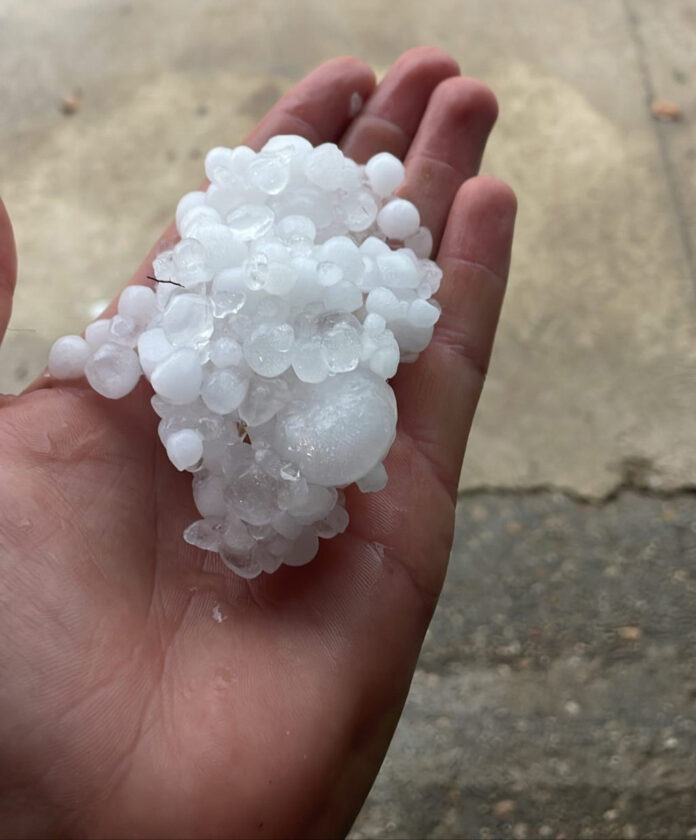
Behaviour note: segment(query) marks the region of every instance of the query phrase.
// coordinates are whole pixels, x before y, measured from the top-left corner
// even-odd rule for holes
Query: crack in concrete
[[[696,289],[696,256],[691,240],[684,200],[680,190],[676,169],[672,160],[666,139],[667,127],[652,121],[659,152],[665,174],[668,190],[677,219],[677,225],[692,285]],[[641,33],[638,16],[632,7],[630,0],[623,0],[623,6],[630,34],[636,48],[638,68],[648,109],[656,96],[656,92],[648,62],[645,42]]]
[[[696,496],[696,484],[685,484],[672,488],[659,489],[628,481],[621,480],[603,496],[593,496],[584,494],[572,488],[551,484],[530,485],[525,487],[506,487],[491,485],[479,485],[460,490],[457,496],[458,501],[483,495],[488,495],[500,497],[519,497],[545,495],[560,495],[576,503],[590,507],[600,507],[614,502],[624,494],[631,493],[647,499],[664,500]]]

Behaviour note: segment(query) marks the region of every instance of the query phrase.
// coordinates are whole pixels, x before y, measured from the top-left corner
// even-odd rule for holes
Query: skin
[[[511,189],[493,178],[475,175],[498,110],[493,94],[478,81],[460,76],[456,61],[438,49],[420,48],[402,54],[377,88],[370,68],[352,57],[329,61],[304,79],[272,109],[244,141],[257,148],[274,133],[300,133],[314,143],[335,141],[358,162],[385,148],[404,158],[408,177],[401,194],[417,201],[424,223],[432,229],[444,280],[438,297],[444,310],[432,343],[415,364],[404,365],[392,382],[399,407],[398,436],[386,463],[390,479],[385,491],[368,495],[348,491],[348,532],[322,545],[313,563],[244,582],[225,569],[218,558],[185,544],[180,533],[196,516],[188,475],[175,472],[158,440],[146,381],[121,402],[106,401],[81,382],[64,385],[43,377],[24,394],[0,399],[0,693],[0,832],[5,836],[199,837],[323,837],[345,835],[372,784],[400,716],[421,644],[444,580],[452,540],[457,483],[466,440],[485,375],[508,272],[516,203]],[[4,332],[10,312],[17,265],[10,224],[0,202],[0,328]],[[351,122],[348,103],[356,90],[366,102]],[[131,282],[146,282],[151,254]]]

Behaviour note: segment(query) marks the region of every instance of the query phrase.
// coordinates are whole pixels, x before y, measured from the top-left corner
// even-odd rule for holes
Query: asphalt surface
[[[688,493],[660,496],[625,490],[606,502],[589,504],[552,492],[470,495],[460,500],[453,558],[442,598],[424,647],[405,712],[379,778],[353,830],[352,838],[628,838],[696,838],[696,495]]]

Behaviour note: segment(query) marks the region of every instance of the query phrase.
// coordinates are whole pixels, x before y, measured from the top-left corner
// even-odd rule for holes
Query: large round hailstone
[[[122,294],[116,316],[90,324],[83,338],[70,336],[57,340],[49,355],[49,373],[60,380],[85,376],[97,392],[112,399],[127,395],[144,373],[155,392],[151,405],[160,418],[158,434],[175,469],[192,472],[194,501],[202,517],[187,528],[183,539],[200,549],[216,552],[227,566],[244,579],[309,562],[317,553],[320,539],[330,539],[346,530],[349,520],[342,488],[354,482],[362,492],[379,492],[389,480],[383,464],[396,434],[397,404],[388,381],[402,361],[413,361],[429,342],[441,310],[431,296],[439,289],[441,270],[428,258],[433,241],[414,204],[395,195],[405,176],[403,164],[387,152],[377,154],[364,167],[349,161],[333,143],[314,148],[302,137],[276,136],[258,152],[246,147],[212,149],[204,163],[210,186],[183,196],[175,211],[181,241],[152,260],[156,289],[132,285]]]
[[[370,371],[359,369],[347,373],[339,374],[316,385],[304,385],[297,388],[292,402],[277,415],[274,443],[280,457],[297,465],[306,480],[323,486],[344,486],[358,480],[369,473],[387,454],[395,436],[397,409],[394,393],[385,381]]]

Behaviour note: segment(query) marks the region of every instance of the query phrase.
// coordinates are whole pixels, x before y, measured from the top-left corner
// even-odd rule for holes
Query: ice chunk
[[[383,465],[379,463],[367,474],[357,481],[357,485],[361,492],[366,493],[373,492],[377,492],[383,489],[387,483],[387,472]]]
[[[275,445],[280,455],[297,464],[306,478],[311,482],[325,486],[339,486],[351,483],[369,472],[387,454],[395,435],[397,410],[393,393],[385,382],[370,371],[356,370],[332,377],[314,386],[304,384],[295,390],[291,403],[279,413],[276,424]]]
[[[324,301],[327,309],[343,312],[352,312],[360,308],[363,304],[363,296],[361,290],[352,283],[346,280],[343,280],[326,289]]]
[[[277,502],[278,482],[270,476],[258,465],[251,455],[245,462],[236,464],[229,476],[230,480],[225,490],[225,499],[231,509],[241,520],[251,525],[262,525],[270,523],[278,509]]]
[[[148,378],[150,378],[155,367],[172,353],[174,352],[174,348],[161,327],[154,327],[151,329],[147,330],[140,335],[137,345],[140,361],[143,371]]]
[[[376,201],[368,191],[362,189],[354,195],[350,195],[341,205],[342,216],[349,231],[361,232],[367,230],[374,223],[378,213],[378,206]]]
[[[295,373],[302,382],[316,384],[326,379],[329,374],[329,367],[324,354],[322,336],[315,335],[300,340],[293,345],[292,356],[292,366]]]
[[[419,259],[426,259],[431,256],[433,245],[433,238],[429,229],[425,227],[421,226],[418,230],[404,241],[405,246],[411,249]]]
[[[249,166],[249,175],[252,184],[268,195],[277,195],[287,186],[290,176],[290,156],[280,150],[276,152],[265,151],[258,155]]]
[[[246,397],[239,408],[239,415],[241,420],[251,427],[260,426],[268,421],[283,407],[290,397],[290,390],[286,381],[282,379],[266,379],[256,378],[251,383]]]
[[[75,379],[83,376],[86,364],[91,355],[91,349],[87,341],[78,335],[68,335],[58,339],[51,348],[48,361],[48,372],[57,379]]]
[[[202,379],[202,371],[197,352],[191,348],[183,348],[174,352],[158,364],[154,369],[151,376],[151,383],[155,391],[161,396],[176,405],[183,405],[194,401],[199,396]]]
[[[222,543],[222,520],[207,518],[193,523],[186,528],[183,535],[186,542],[205,551],[211,551],[218,552]]]
[[[271,138],[258,153],[247,147],[212,149],[204,159],[209,188],[186,194],[177,205],[176,222],[182,241],[161,250],[151,264],[158,287],[130,286],[120,295],[117,314],[89,325],[84,339],[72,335],[58,342],[49,356],[50,372],[63,378],[84,375],[98,392],[115,398],[132,390],[143,370],[155,391],[150,403],[160,419],[157,431],[175,468],[191,471],[195,504],[203,518],[186,528],[185,540],[199,548],[217,552],[227,566],[245,579],[273,572],[283,563],[300,566],[316,556],[319,538],[329,539],[346,530],[349,518],[341,488],[355,480],[365,493],[385,486],[384,460],[396,432],[396,402],[388,382],[402,361],[414,361],[430,340],[440,309],[434,298],[443,273],[429,258],[433,237],[420,223],[417,207],[393,194],[404,181],[404,166],[393,154],[377,154],[364,167],[350,160],[332,142],[313,148],[305,138],[285,135]]]
[[[416,207],[409,201],[397,198],[392,200],[382,207],[377,216],[377,222],[379,227],[388,238],[403,240],[416,233],[420,225],[420,216]]]
[[[186,213],[194,207],[203,205],[205,202],[205,192],[201,191],[194,191],[185,194],[179,201],[176,210],[176,223],[178,227],[181,220]]]
[[[85,331],[85,339],[93,352],[99,347],[110,339],[110,331],[111,319],[99,319],[88,325]]]
[[[294,341],[294,330],[288,323],[277,325],[260,324],[244,343],[243,348],[245,358],[250,367],[261,376],[274,377],[284,372],[290,366],[292,359],[290,352]]]
[[[174,296],[167,306],[162,318],[162,326],[169,341],[176,346],[197,346],[207,341],[213,333],[214,325],[213,308],[209,299],[201,295],[185,293]]]
[[[324,519],[314,525],[314,529],[318,537],[329,539],[345,531],[349,523],[349,516],[345,508],[338,503],[327,515]]]
[[[425,328],[432,327],[437,321],[440,315],[440,308],[427,300],[417,299],[410,304],[408,312],[408,319],[413,326],[420,328]]]
[[[131,349],[125,346],[107,342],[99,347],[87,362],[84,369],[87,380],[92,388],[102,395],[111,399],[118,399],[133,391],[142,373],[141,366],[136,353]]]
[[[334,190],[339,188],[341,184],[344,158],[342,153],[335,144],[325,143],[311,150],[306,156],[304,163],[304,173],[308,180],[323,190]]]
[[[198,432],[192,429],[182,429],[169,435],[166,442],[167,455],[174,466],[180,471],[192,467],[201,460],[203,453],[203,442],[202,438]]]
[[[300,535],[292,544],[291,550],[284,558],[285,563],[292,566],[301,566],[307,564],[316,556],[319,547],[317,535],[313,530],[307,528],[302,531]]]
[[[223,335],[210,342],[210,359],[215,366],[221,368],[239,365],[241,363],[243,355],[241,345],[233,337]]]
[[[182,240],[174,247],[172,262],[176,281],[186,287],[194,287],[209,280],[212,273],[210,269],[206,264],[206,257],[205,250],[202,244],[196,240],[187,238]],[[172,277],[161,278],[157,279],[174,280]]]
[[[404,181],[405,171],[403,163],[393,155],[386,152],[375,154],[365,165],[365,173],[371,187],[378,196],[385,197],[394,192]]]
[[[199,474],[194,475],[193,486],[194,501],[199,512],[204,517],[224,517],[226,510],[224,495],[224,483],[222,477],[214,474]]]
[[[157,299],[155,293],[150,287],[141,285],[129,285],[121,293],[118,303],[118,313],[125,318],[131,318],[138,327],[143,327],[151,321],[157,311]]]
[[[257,239],[272,229],[274,222],[274,213],[269,207],[262,205],[242,205],[230,213],[226,219],[229,229],[235,233],[244,241],[249,241]]]
[[[359,332],[360,325],[356,318],[340,314],[332,314],[324,317],[320,325],[321,345],[321,353],[329,371],[333,373],[344,373],[355,369],[359,362],[361,350],[361,342]]]
[[[223,368],[214,371],[207,375],[201,389],[201,396],[205,404],[210,410],[222,415],[229,414],[241,404],[245,397],[249,387],[249,378],[235,369]]]

